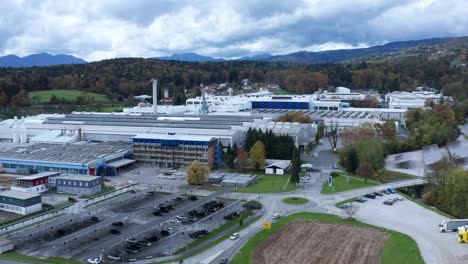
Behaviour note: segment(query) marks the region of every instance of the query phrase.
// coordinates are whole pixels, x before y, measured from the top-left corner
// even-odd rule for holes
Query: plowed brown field
[[[364,263],[368,264],[379,263],[383,252],[384,243],[388,236],[387,234],[373,229],[358,227],[352,225],[321,222],[306,222],[302,220],[285,225],[278,231],[264,241],[255,249],[253,257],[253,263],[258,264],[293,264],[324,263],[329,264],[334,263],[338,263],[342,264],[346,263],[355,264]]]

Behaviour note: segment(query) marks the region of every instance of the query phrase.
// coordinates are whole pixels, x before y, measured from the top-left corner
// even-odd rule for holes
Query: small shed
[[[269,164],[265,167],[265,173],[267,174],[271,174],[284,175],[289,168],[291,164],[291,161],[289,160],[277,160]]]
[[[0,239],[0,254],[10,251],[12,251],[14,249],[14,245],[13,242],[7,239]]]

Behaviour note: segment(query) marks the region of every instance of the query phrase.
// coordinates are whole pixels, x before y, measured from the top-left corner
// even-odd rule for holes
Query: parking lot
[[[196,238],[188,235],[195,231],[210,232],[223,224],[227,221],[224,216],[233,212],[242,212],[242,202],[225,199],[229,191],[223,190],[204,197],[198,197],[191,195],[191,190],[183,190],[172,194],[162,193],[149,189],[133,191],[106,201],[83,212],[78,215],[60,217],[53,222],[45,224],[36,230],[27,230],[14,235],[19,242],[17,250],[22,253],[42,258],[52,256],[58,256],[81,261],[103,254],[105,256],[111,254],[122,257],[126,260],[158,257],[175,254],[179,249],[183,249]],[[160,231],[172,229],[169,234]],[[126,242],[130,240],[136,240],[132,243]]]
[[[410,236],[417,242],[426,263],[468,263],[468,249],[467,245],[458,243],[456,233],[440,233],[438,230],[438,225],[445,217],[424,208],[410,201],[405,200],[396,202],[392,205],[386,205],[382,202],[395,195],[386,195],[373,199],[368,199],[363,203],[353,202],[359,206],[355,218],[363,222],[395,230]]]
[[[109,184],[117,187],[137,182],[139,182],[142,188],[153,188],[163,187],[167,191],[174,190],[179,186],[187,184],[186,177],[186,172],[184,168],[180,168],[176,173],[170,173],[171,169],[167,168],[161,168],[137,166],[129,171],[127,171],[120,173],[116,176],[108,177],[110,180]]]

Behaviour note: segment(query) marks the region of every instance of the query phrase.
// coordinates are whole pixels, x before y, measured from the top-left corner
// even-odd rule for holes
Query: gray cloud
[[[240,0],[234,1],[178,0],[102,0],[98,1],[90,0],[75,1],[67,0],[33,0],[29,1],[3,0],[0,5],[0,55],[10,54],[25,55],[38,52],[68,53],[90,60],[130,56],[147,57],[171,54],[175,52],[195,52],[216,57],[236,57],[261,53],[279,54],[303,50],[318,50],[361,47],[392,41],[436,37],[468,35],[468,2],[463,0],[392,0],[372,0],[334,1],[322,0],[298,1]]]

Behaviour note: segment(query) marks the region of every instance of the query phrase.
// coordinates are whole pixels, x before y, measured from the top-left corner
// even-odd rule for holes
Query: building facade
[[[5,191],[0,193],[0,210],[11,212],[19,214],[26,215],[43,210],[42,209],[42,204],[41,195],[21,192],[15,191]]]
[[[170,133],[167,135],[160,135],[154,134],[138,135],[133,138],[133,151],[134,159],[147,166],[168,167],[175,168],[184,167],[188,167],[193,160],[197,160],[202,164],[212,169],[216,168],[221,165],[222,159],[222,150],[218,139],[212,137],[194,136],[179,136],[174,133]]]
[[[56,178],[56,187],[58,193],[63,193],[83,195],[92,195],[101,191],[102,189],[102,177],[90,176],[62,176]]]
[[[40,173],[32,175],[17,178],[15,185],[11,186],[11,190],[16,191],[32,193],[41,193],[45,192],[49,190],[49,180],[50,178],[59,176],[61,174],[58,172],[43,172],[45,173]]]

